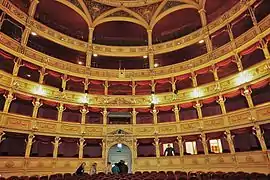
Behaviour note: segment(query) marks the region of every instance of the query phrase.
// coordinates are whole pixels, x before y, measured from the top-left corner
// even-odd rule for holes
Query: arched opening
[[[120,160],[123,160],[128,167],[128,172],[131,173],[132,167],[132,153],[130,149],[127,145],[118,143],[120,144],[116,144],[111,147],[108,152],[108,162],[111,162],[113,167],[115,164],[116,163],[120,162]]]
[[[102,45],[123,46],[140,46],[147,45],[147,32],[145,28],[144,27],[134,23],[126,21],[110,21],[97,25],[95,28],[93,35],[93,43],[102,44]]]
[[[173,12],[160,19],[155,25],[153,29],[153,44],[155,44],[168,41],[185,36],[197,30],[202,27],[201,23],[200,16],[197,9],[189,8],[185,8],[187,9],[181,9]]]

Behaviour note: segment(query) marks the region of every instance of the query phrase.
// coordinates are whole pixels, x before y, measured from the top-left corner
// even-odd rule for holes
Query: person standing
[[[108,161],[107,166],[105,169],[105,174],[111,174],[112,172],[112,166],[110,161],[109,163]]]
[[[78,168],[75,173],[75,175],[80,176],[82,176],[84,173],[84,169],[86,164],[84,161]]]
[[[112,168],[112,173],[115,174],[119,174],[120,173],[120,169],[119,168],[118,163],[115,163],[113,167]]]
[[[120,170],[120,174],[127,174],[128,172],[128,166],[126,165],[124,160],[120,160],[119,164],[118,162],[119,166],[118,164]]]
[[[164,155],[167,156],[175,156],[175,151],[173,147],[172,148],[170,144],[168,144],[166,150],[165,148]]]
[[[90,171],[90,175],[93,175],[97,173],[97,163],[93,163],[91,168]]]

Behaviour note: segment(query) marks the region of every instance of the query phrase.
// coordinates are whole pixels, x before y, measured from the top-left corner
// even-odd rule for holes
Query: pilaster
[[[153,116],[154,125],[155,124],[157,124],[158,123],[158,119],[157,114],[160,112],[154,107],[152,111],[151,109],[151,112]]]
[[[32,144],[36,141],[33,141],[34,137],[35,138],[34,134],[29,134],[28,136],[28,140],[25,140],[26,144],[25,158],[29,158],[30,156]]]
[[[184,142],[182,136],[179,136],[177,137],[180,154],[180,157],[183,157],[184,155]]]
[[[176,122],[180,122],[179,110],[178,105],[174,105],[174,108],[172,110],[174,113]]]
[[[160,149],[159,144],[160,146],[159,138],[157,137],[155,137],[154,142],[155,147],[156,151],[156,157],[159,158],[160,156]]]
[[[81,110],[80,108],[81,116],[81,124],[84,125],[86,120],[86,114],[90,111],[87,109],[88,108],[84,106]]]
[[[79,159],[83,159],[83,151],[85,146],[86,146],[85,140],[82,136],[79,140]]]
[[[233,139],[233,137],[230,131],[230,130],[227,129],[224,133],[225,136],[229,146],[230,152],[231,154],[235,154],[235,149]]]
[[[254,106],[253,101],[251,96],[252,90],[249,88],[245,86],[244,88],[244,92],[243,90],[242,95],[246,98],[249,108],[253,108]]]
[[[44,80],[44,77],[49,73],[46,73],[46,69],[47,68],[43,67],[39,70],[40,75],[39,78],[39,84],[43,84]]]
[[[222,114],[226,114],[226,108],[225,103],[226,99],[222,97],[224,96],[220,95],[219,96],[219,97],[217,101],[216,102],[220,105],[222,113]]]
[[[132,113],[132,121],[133,125],[136,125],[136,119],[138,112],[137,113],[135,108],[133,108]]]
[[[3,112],[7,113],[8,112],[12,101],[16,99],[13,95],[13,94],[11,91],[7,94],[9,95],[4,95],[5,99],[6,99],[5,102],[3,110]]]
[[[258,139],[263,152],[267,152],[267,148],[263,134],[263,133],[259,125],[255,124],[253,128],[253,132],[254,134]]]
[[[56,136],[54,140],[56,141],[52,142],[53,146],[54,146],[53,153],[53,158],[57,158],[58,157],[58,153],[59,145],[63,144],[62,143],[61,141],[60,143],[61,139],[59,136]]]
[[[38,98],[32,102],[33,106],[34,106],[32,116],[33,118],[37,118],[38,111],[39,109],[43,104],[40,100],[40,98]]]
[[[103,116],[103,125],[106,125],[107,124],[107,120],[108,112],[106,107],[105,109],[104,107],[103,112],[101,112]]]
[[[63,103],[60,103],[58,107],[57,106],[58,113],[58,117],[57,118],[58,122],[62,122],[63,112],[64,112],[66,108],[64,107]]]
[[[199,120],[200,119],[202,119],[203,118],[202,111],[201,107],[203,106],[198,100],[194,106],[193,106],[197,111]]]
[[[201,139],[204,151],[204,154],[207,155],[209,154],[208,145],[207,143],[208,141],[206,137],[206,134],[205,133],[201,133],[200,137]]]

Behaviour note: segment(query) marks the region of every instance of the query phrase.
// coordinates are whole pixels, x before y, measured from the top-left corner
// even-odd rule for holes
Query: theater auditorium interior
[[[270,0],[0,0],[0,180],[188,180],[270,180]],[[77,168],[85,162],[82,174],[75,173]],[[128,173],[122,170],[122,165],[128,168]]]

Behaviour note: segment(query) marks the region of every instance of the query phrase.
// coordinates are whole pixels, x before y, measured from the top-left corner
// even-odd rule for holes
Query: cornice
[[[154,54],[159,54],[169,52],[180,49],[198,42],[206,36],[222,28],[232,21],[242,13],[247,10],[248,6],[243,3],[238,3],[232,8],[228,12],[224,13],[221,17],[202,28],[190,34],[180,38],[170,41],[153,45]],[[55,42],[59,44],[76,50],[85,52],[87,51],[88,43],[71,37],[63,34],[52,29],[32,19],[30,21],[31,29],[36,32],[40,35]],[[102,55],[111,56],[142,56],[146,54],[148,50],[148,46],[110,46],[95,44],[93,44],[93,51],[98,54]],[[28,16],[10,3],[8,6],[1,1],[0,8],[1,9],[6,12],[15,19],[21,23],[25,25],[27,21]],[[247,3],[252,4],[256,1],[255,0],[251,0]]]
[[[85,97],[84,93],[80,93],[69,91],[60,92],[59,89],[49,86],[39,84],[19,77],[15,77],[0,70],[0,87],[9,90],[27,95],[32,95],[32,96],[53,101],[60,102],[82,106],[85,102],[85,98],[87,99],[89,105],[95,107],[127,108],[140,107],[149,107],[152,100],[150,95],[97,95],[89,94]],[[156,94],[156,97],[158,101],[157,106],[162,106],[180,104],[186,102],[192,102],[203,99],[209,97],[218,96],[219,94],[223,94],[242,87],[245,85],[247,86],[256,82],[270,77],[269,69],[266,68],[269,62],[266,60],[259,63],[244,71],[244,73],[248,74],[250,78],[248,82],[239,82],[240,74],[235,74],[221,80],[200,86],[199,87],[181,90],[176,95],[172,92]],[[42,89],[42,93],[39,92],[38,89]],[[196,97],[194,91],[198,92]]]
[[[212,53],[203,55],[187,61],[180,63],[163,67],[156,68],[152,70],[147,69],[133,70],[125,70],[125,77],[119,78],[119,71],[117,70],[100,69],[96,68],[91,68],[71,63],[66,62],[56,58],[51,57],[27,47],[23,51],[19,43],[14,40],[6,35],[0,32],[0,47],[6,51],[11,53],[18,57],[20,57],[25,60],[40,66],[46,65],[46,68],[66,74],[75,76],[83,78],[87,78],[103,80],[122,81],[128,81],[132,80],[136,81],[143,80],[158,79],[181,75],[190,72],[190,66],[194,71],[221,61],[241,51],[260,40],[260,38],[267,36],[270,32],[270,14],[266,18],[261,21],[258,25],[262,32],[261,34],[257,34],[255,27],[252,28],[237,38],[236,37],[235,41],[237,48],[233,49],[230,42],[215,50]]]
[[[118,6],[129,7],[138,7],[145,6],[156,3],[163,1],[161,0],[146,0],[148,1],[142,0],[131,0],[127,1],[123,0],[94,0],[99,3],[104,4],[111,6],[120,7]]]
[[[7,131],[27,133],[33,132],[38,135],[43,135],[67,137],[76,137],[80,138],[82,135],[86,138],[102,138],[108,134],[120,129],[132,134],[134,138],[152,138],[157,137],[184,136],[194,134],[199,134],[203,131],[205,133],[225,131],[227,129],[235,129],[254,126],[254,124],[265,124],[270,123],[270,105],[269,103],[250,109],[244,109],[223,115],[209,117],[207,118],[192,120],[169,123],[160,123],[156,125],[151,124],[121,125],[113,125],[91,124],[81,125],[83,124],[78,123],[58,122],[53,120],[39,119],[18,115],[0,112],[0,127],[5,129]],[[255,122],[251,120],[255,118]]]

